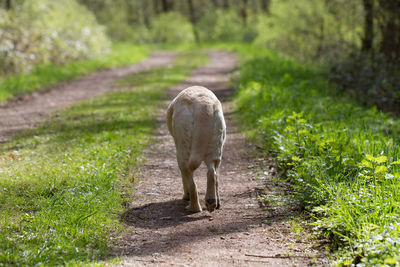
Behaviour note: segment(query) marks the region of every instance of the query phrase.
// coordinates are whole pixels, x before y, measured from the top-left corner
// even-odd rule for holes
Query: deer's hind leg
[[[182,170],[181,170],[183,187],[183,191],[184,191],[182,199],[187,201],[190,200],[190,196],[188,187],[187,183],[187,179],[183,177],[185,177],[187,176],[184,176]]]
[[[193,171],[190,170],[181,164],[179,164],[183,182],[184,192],[183,199],[187,200],[191,200],[190,201],[189,205],[185,208],[189,211],[194,212],[201,212],[202,210],[201,206],[200,206],[198,194],[196,185],[193,179]]]
[[[215,160],[215,165],[216,181],[216,185],[215,189],[216,188],[217,204],[216,209],[220,209],[221,205],[220,204],[220,200],[218,184],[219,184],[219,170],[220,162],[222,161],[218,160],[216,162]]]
[[[205,200],[207,209],[210,212],[214,211],[215,209],[220,207],[219,195],[218,188],[218,174],[219,160],[213,160],[207,164],[208,171],[207,174],[207,187],[206,196]]]

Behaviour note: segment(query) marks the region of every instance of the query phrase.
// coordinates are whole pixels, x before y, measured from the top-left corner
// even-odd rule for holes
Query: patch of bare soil
[[[175,156],[175,149],[172,137],[169,135],[165,122],[165,114],[160,114],[159,120],[163,121],[155,134],[155,143],[145,151],[146,161],[130,207],[122,216],[127,228],[125,234],[116,239],[115,255],[123,255],[123,261],[119,264],[125,266],[289,266],[327,265],[323,255],[312,247],[306,236],[306,232],[298,227],[299,231],[290,226],[289,221],[300,216],[295,205],[279,203],[272,201],[262,208],[256,198],[259,193],[266,185],[275,196],[279,195],[283,189],[274,184],[272,176],[276,174],[276,169],[273,165],[271,159],[258,159],[250,153],[251,149],[234,123],[235,110],[231,101],[233,92],[228,83],[236,63],[235,58],[230,52],[210,51],[210,64],[196,70],[186,82],[168,90],[171,100],[180,90],[193,85],[202,85],[212,90],[223,103],[224,112],[227,125],[227,138],[219,175],[220,183],[221,209],[211,213],[205,211],[194,214],[186,212],[184,208],[187,203],[181,199],[183,192],[181,179]],[[206,186],[206,169],[204,165],[194,173],[204,211],[205,207],[204,201]]]
[[[55,111],[72,105],[78,102],[99,96],[105,93],[114,91],[119,87],[114,85],[115,80],[129,74],[148,70],[155,67],[161,67],[171,65],[176,54],[172,52],[159,52],[153,54],[148,58],[137,64],[125,67],[114,68],[93,73],[75,81],[61,83],[45,91],[37,92],[9,101],[4,104],[0,105],[0,142],[5,142],[17,131],[33,127],[41,123]]]

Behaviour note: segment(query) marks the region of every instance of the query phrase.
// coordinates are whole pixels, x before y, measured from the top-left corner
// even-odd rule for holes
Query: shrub
[[[235,11],[233,10],[228,11],[224,10],[214,10],[216,11],[211,11],[206,14],[202,16],[197,25],[199,33],[200,40],[204,42],[213,42],[220,41],[229,42],[252,41],[254,38],[256,33],[250,29],[246,30],[242,23],[241,19]]]
[[[174,12],[170,12],[168,13],[162,14],[154,19],[151,24],[151,33],[150,33],[152,40],[156,43],[168,44],[187,43],[193,42],[194,38],[193,29],[191,24],[185,17],[178,13]]]
[[[286,1],[272,1],[271,14],[267,16],[263,15],[259,17],[256,28],[258,33],[255,44],[274,48],[301,61],[308,62],[328,63],[335,62],[340,58],[345,58],[355,47],[360,46],[360,41],[356,37],[362,34],[362,24],[363,10],[361,5],[356,1],[337,0],[333,1],[307,0],[309,1],[288,0]]]
[[[146,13],[145,15],[143,8],[144,2],[151,2],[149,1],[115,0],[76,0],[81,4],[85,6],[93,13],[100,24],[105,26],[107,34],[113,41],[122,42],[132,42],[136,44],[141,43],[141,44],[150,41],[146,22],[147,24],[151,17]]]
[[[0,68],[6,73],[25,72],[31,70],[34,65],[52,62],[53,63],[62,64],[72,60],[78,60],[84,58],[91,58],[99,56],[108,51],[110,43],[105,34],[103,27],[99,25],[93,15],[83,6],[79,4],[74,0],[32,0],[25,1],[18,8],[17,12],[7,12],[0,9]]]
[[[214,35],[214,39],[220,41],[242,41],[244,30],[242,25],[241,20],[237,13],[233,11],[225,12],[221,10],[218,10],[216,16],[217,14],[217,21],[215,25]]]
[[[331,68],[330,75],[330,79],[337,84],[338,84],[341,91],[345,91],[364,104],[375,105],[382,109],[392,111],[399,114],[400,110],[398,108],[400,105],[400,60],[394,61],[387,61],[383,55],[372,55],[360,53],[357,53],[340,63],[336,64]]]

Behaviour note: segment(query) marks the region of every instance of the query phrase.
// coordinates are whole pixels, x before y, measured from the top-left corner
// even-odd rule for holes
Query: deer
[[[176,151],[176,156],[182,179],[183,187],[183,200],[190,201],[186,209],[191,212],[201,212],[202,210],[199,200],[197,188],[193,178],[194,171],[204,162],[207,167],[207,186],[205,198],[206,209],[211,212],[221,207],[218,186],[218,179],[219,169],[222,157],[223,148],[226,137],[226,126],[221,103],[212,91],[202,86],[192,86],[181,91],[170,103],[167,110],[167,124],[169,132],[174,140]]]

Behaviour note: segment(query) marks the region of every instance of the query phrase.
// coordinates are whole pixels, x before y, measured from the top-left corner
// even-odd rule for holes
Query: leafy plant
[[[237,46],[233,49],[240,52],[244,61],[238,81],[239,87],[236,99],[240,113],[242,126],[249,131],[250,135],[266,152],[271,151],[276,155],[279,166],[295,189],[295,195],[304,203],[305,209],[316,217],[314,224],[317,231],[331,238],[333,247],[340,246],[338,263],[343,264],[356,263],[393,265],[397,260],[400,234],[398,230],[400,213],[400,170],[399,166],[400,152],[399,143],[400,121],[374,108],[370,109],[361,106],[345,95],[340,95],[328,82],[328,78],[320,71],[308,66],[300,65],[294,61],[283,58],[270,51],[259,48]]]
[[[338,85],[338,90],[345,92],[352,97],[362,103],[370,106],[375,105],[381,109],[392,112],[398,115],[399,111],[398,107],[400,104],[400,60],[387,60],[383,55],[379,54],[372,55],[365,53],[355,53],[347,59],[334,65],[330,70],[330,79]]]
[[[173,44],[184,43],[189,43],[194,41],[194,38],[192,26],[188,20],[179,13],[171,12],[160,15],[152,21],[151,37],[154,43],[168,44],[175,43]]]
[[[202,16],[197,24],[198,32],[199,30],[200,41],[205,42],[239,42],[243,41],[248,42],[252,42],[256,37],[258,33],[254,27],[250,26],[245,27],[242,22],[242,20],[234,10],[227,11],[227,10],[218,9],[216,10],[211,10]]]
[[[355,48],[360,46],[360,41],[357,37],[362,35],[363,17],[364,12],[362,5],[359,1],[333,0],[329,1],[309,0],[305,1],[291,0],[285,1],[275,1],[271,3],[271,12],[268,16],[262,15],[258,16],[258,21],[256,27],[258,34],[254,44],[265,46],[276,49],[284,54],[303,62],[335,63],[340,59],[347,57]]]
[[[45,0],[30,0],[22,3],[17,12],[7,11],[0,9],[0,70],[5,74],[27,72],[33,69],[33,67],[39,64],[62,64],[74,60],[80,60],[86,58],[95,58],[108,52],[111,44],[107,36],[105,35],[104,28],[98,24],[93,14],[88,11],[85,7],[79,4],[74,0],[61,0],[57,1]]]

